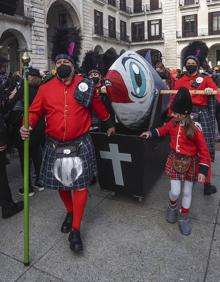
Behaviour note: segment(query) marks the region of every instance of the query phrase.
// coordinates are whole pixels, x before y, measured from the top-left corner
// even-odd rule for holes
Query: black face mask
[[[195,73],[197,71],[198,67],[197,65],[186,65],[185,67],[188,73],[191,74]]]
[[[68,78],[70,75],[72,71],[71,67],[68,65],[61,64],[57,69],[57,73],[59,77],[59,78],[63,79],[64,78]]]
[[[93,77],[91,78],[96,85],[99,81],[99,77]]]

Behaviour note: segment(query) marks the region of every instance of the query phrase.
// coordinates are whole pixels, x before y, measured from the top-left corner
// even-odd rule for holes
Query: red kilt
[[[183,173],[180,173],[176,172],[173,166],[173,159],[175,152],[173,151],[172,150],[169,154],[166,164],[165,169],[165,175],[174,180],[187,181],[195,182],[198,180],[199,164],[198,156],[192,156],[191,163],[189,168],[187,172]]]

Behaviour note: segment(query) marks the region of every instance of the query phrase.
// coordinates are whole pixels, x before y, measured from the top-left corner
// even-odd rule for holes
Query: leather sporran
[[[172,164],[174,169],[177,173],[186,173],[189,169],[191,164],[191,160],[192,160],[191,156],[187,156],[174,153],[173,156],[172,160]]]

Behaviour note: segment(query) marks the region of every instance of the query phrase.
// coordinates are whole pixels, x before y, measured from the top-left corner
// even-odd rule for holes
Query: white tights
[[[193,182],[188,181],[184,181],[183,190],[182,203],[182,207],[188,209],[190,208],[192,196],[192,192]],[[181,181],[179,180],[171,180],[171,188],[169,192],[169,197],[171,201],[175,201],[179,198],[181,190]]]

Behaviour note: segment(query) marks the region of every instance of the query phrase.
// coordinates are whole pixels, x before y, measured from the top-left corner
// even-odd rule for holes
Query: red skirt
[[[199,161],[197,156],[192,156],[191,163],[189,168],[187,172],[183,173],[177,173],[173,166],[173,159],[175,152],[173,151],[172,150],[169,154],[166,164],[165,169],[165,175],[174,180],[187,181],[196,182],[198,179],[199,165]]]

